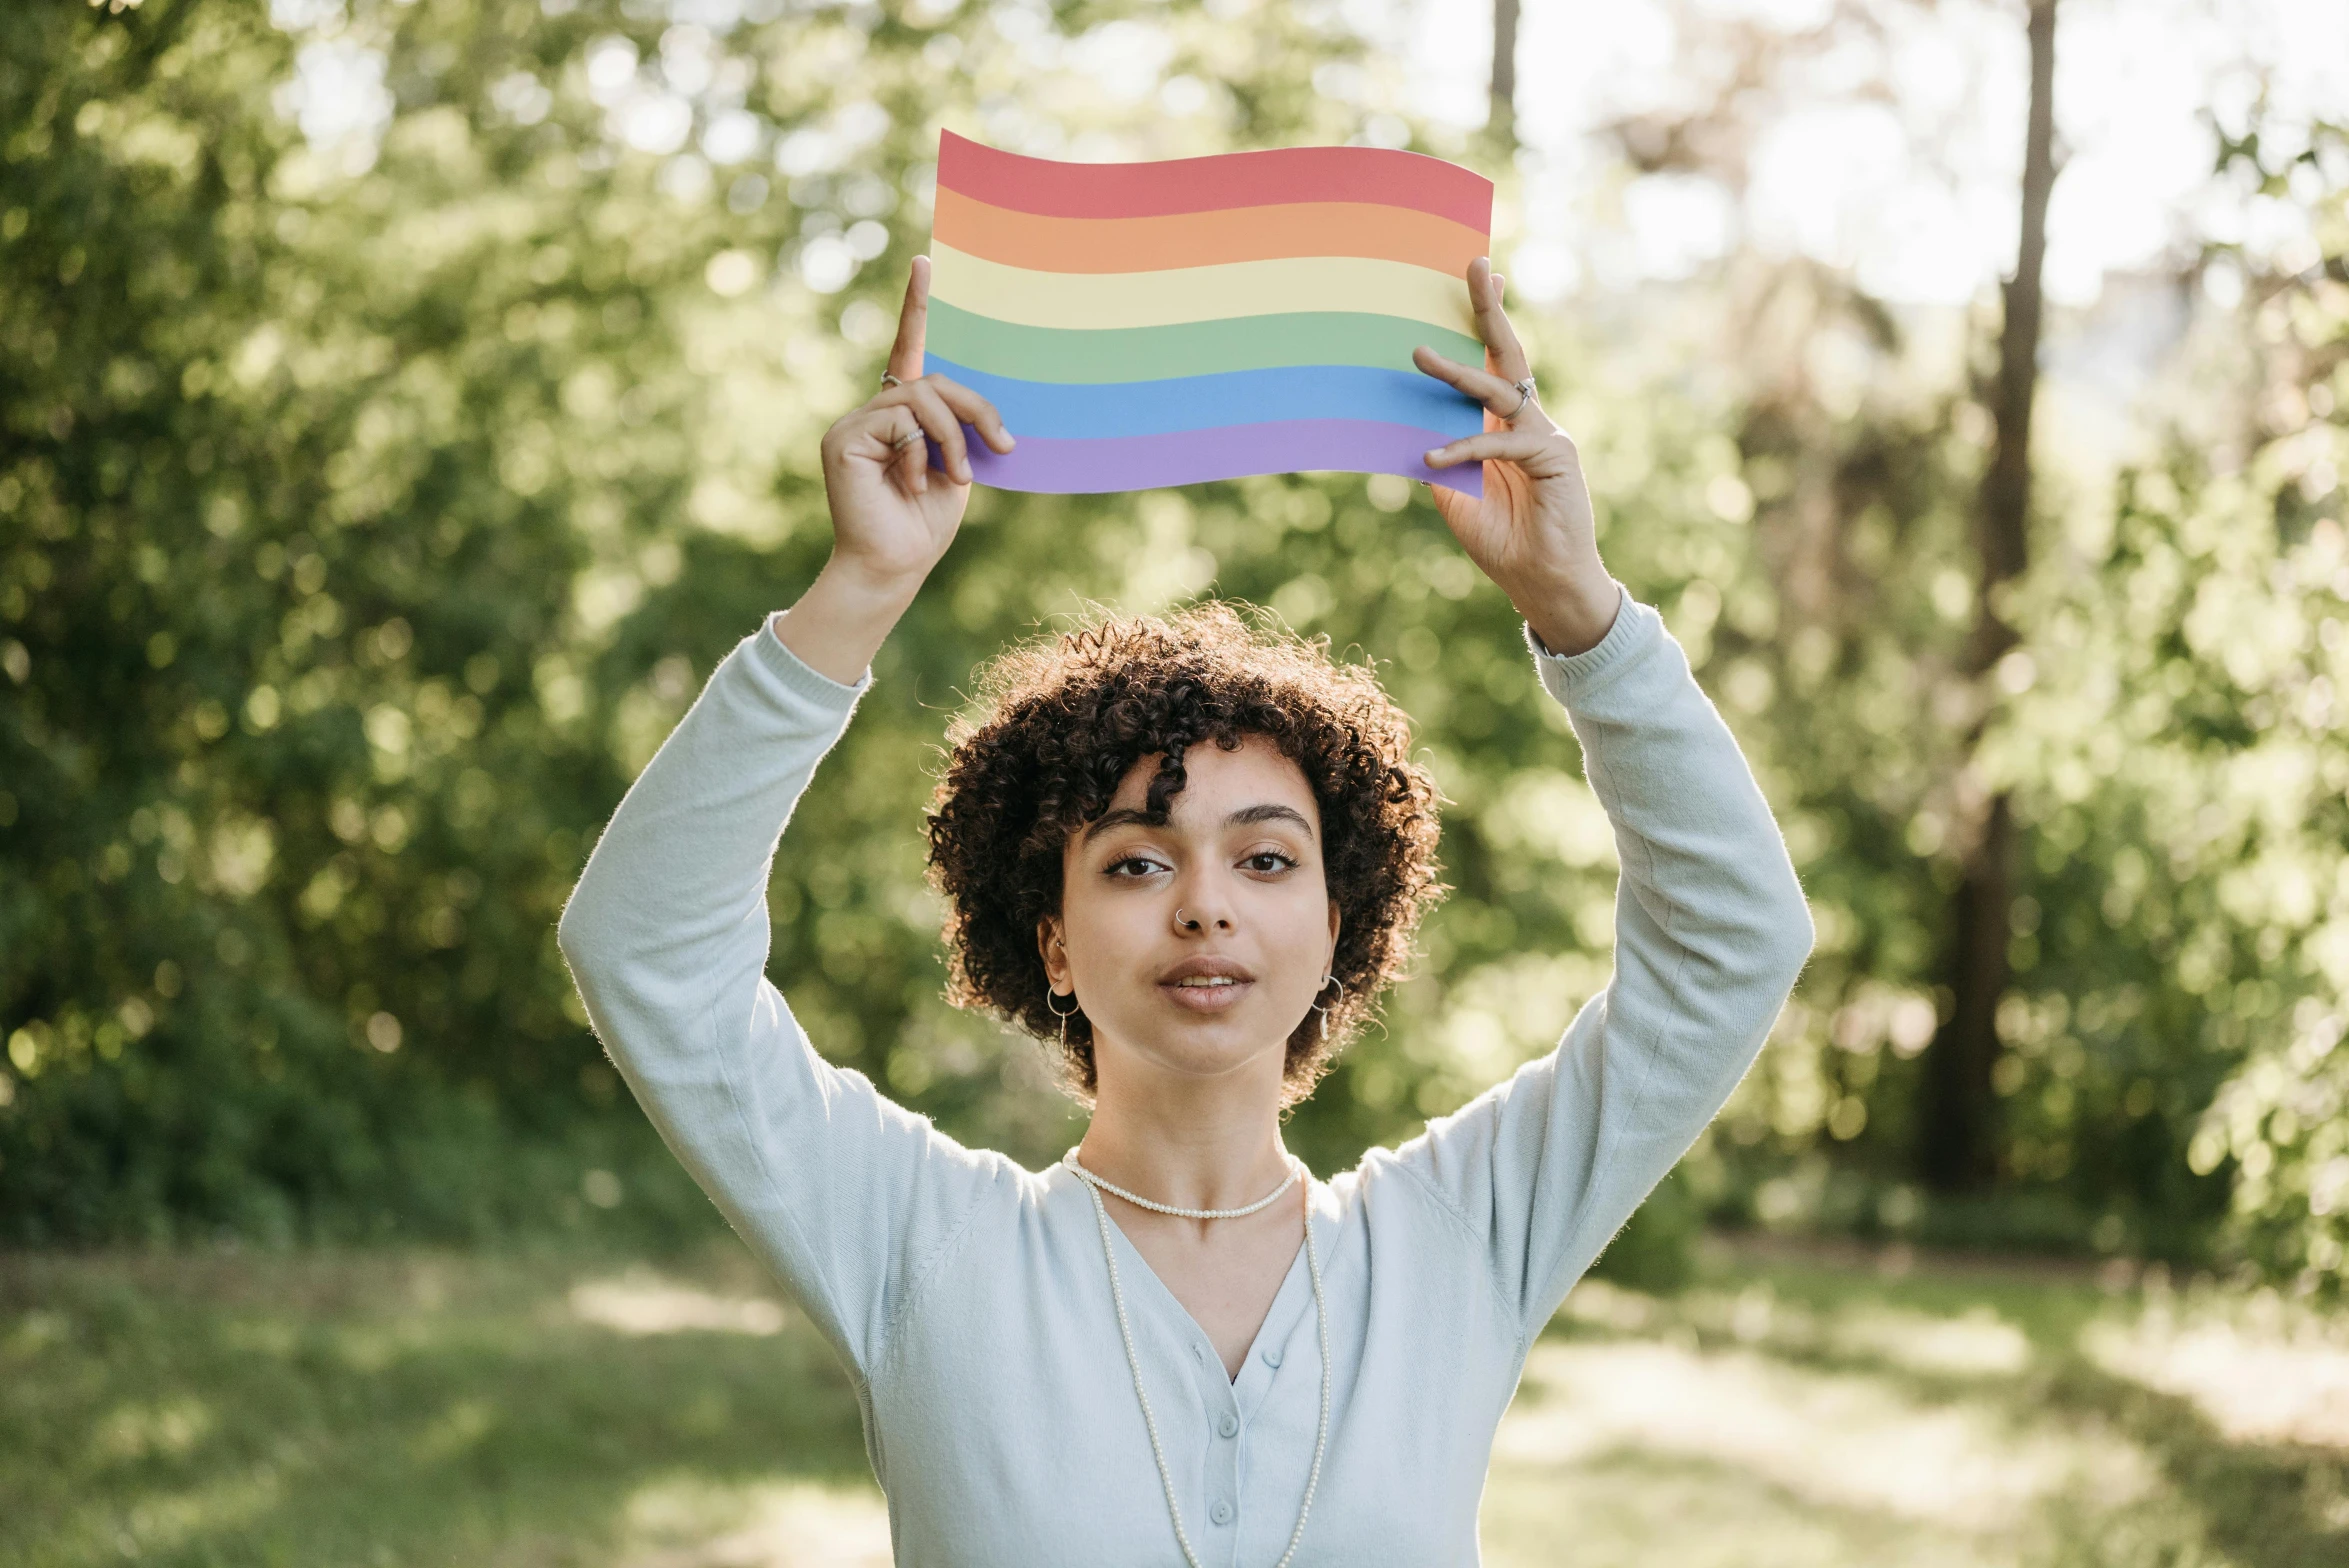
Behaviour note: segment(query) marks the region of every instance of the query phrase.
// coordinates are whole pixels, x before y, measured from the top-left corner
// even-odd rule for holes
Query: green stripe
[[[1346,365],[1413,370],[1412,348],[1424,344],[1456,361],[1481,367],[1484,345],[1465,334],[1405,318],[1354,312],[1296,312],[1163,326],[1111,329],[1042,328],[1003,322],[932,299],[929,308],[927,347],[942,359],[1010,378],[1068,384],[1122,383],[1291,366]]]

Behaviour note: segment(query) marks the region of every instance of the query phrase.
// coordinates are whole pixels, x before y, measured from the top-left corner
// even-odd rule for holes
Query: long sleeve
[[[1528,1343],[1602,1248],[1711,1120],[1757,1055],[1813,946],[1813,924],[1779,830],[1739,749],[1656,612],[1625,595],[1616,622],[1599,646],[1573,657],[1551,654],[1526,633],[1543,685],[1565,708],[1583,751],[1586,775],[1610,820],[1619,856],[1614,967],[1609,984],[1572,1019],[1558,1047],[1404,1145],[1393,1157],[1449,1208],[1489,1266],[1502,1301]]]
[[[872,672],[847,687],[807,666],[764,625],[722,660],[695,703],[625,796],[590,859],[559,923],[559,941],[598,1035],[668,1144],[751,1247],[774,1270],[862,1380],[921,1274],[992,1184],[1014,1180],[1009,1162],[965,1149],[880,1094],[865,1076],[823,1061],[764,972],[770,933],[765,892],[778,839],[819,762],[844,731]]]

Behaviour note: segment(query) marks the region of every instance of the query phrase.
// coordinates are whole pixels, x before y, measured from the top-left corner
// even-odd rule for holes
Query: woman
[[[959,726],[931,820],[932,871],[948,899],[954,999],[1051,1032],[1093,1119],[1078,1149],[1040,1174],[957,1144],[817,1054],[764,974],[770,858],[796,800],[871,681],[869,661],[953,538],[969,491],[967,423],[999,453],[1014,443],[986,399],[921,370],[928,262],[917,257],[884,391],[831,426],[821,447],[836,545],[806,595],[736,647],[618,809],[561,921],[561,943],[601,1039],[671,1145],[852,1370],[900,1564],[1015,1566],[1472,1564],[1488,1450],[1534,1337],[1599,1250],[1710,1119],[1755,1055],[1811,947],[1811,921],[1780,836],[1740,754],[1653,610],[1630,600],[1602,567],[1575,447],[1543,412],[1487,263],[1467,270],[1488,364],[1474,369],[1420,348],[1417,365],[1487,405],[1487,430],[1427,454],[1431,466],[1486,461],[1484,498],[1433,491],[1459,543],[1520,610],[1539,679],[1573,724],[1620,850],[1615,975],[1548,1054],[1409,1141],[1324,1184],[1284,1152],[1278,1121],[1396,966],[1413,920],[1432,897],[1433,787],[1405,758],[1403,723],[1363,673],[1340,673],[1309,643],[1249,637],[1227,612],[1099,625],[999,665],[992,717]]]

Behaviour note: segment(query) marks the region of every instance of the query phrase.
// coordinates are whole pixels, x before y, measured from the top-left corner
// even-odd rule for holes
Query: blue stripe
[[[1118,383],[1064,384],[1012,379],[961,366],[932,354],[924,366],[982,394],[994,404],[1012,435],[1072,439],[1130,437],[1293,420],[1355,420],[1416,427],[1452,440],[1483,430],[1483,406],[1442,382],[1420,372],[1345,365],[1267,368],[1161,380]]]

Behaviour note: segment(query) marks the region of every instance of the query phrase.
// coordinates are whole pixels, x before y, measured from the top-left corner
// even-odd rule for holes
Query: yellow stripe
[[[1479,337],[1465,282],[1410,263],[1363,257],[1280,258],[1145,272],[1109,273],[1055,273],[1005,266],[932,241],[932,294],[938,300],[996,320],[1032,326],[1082,330],[1149,327],[1293,312],[1365,312],[1414,320]]]

